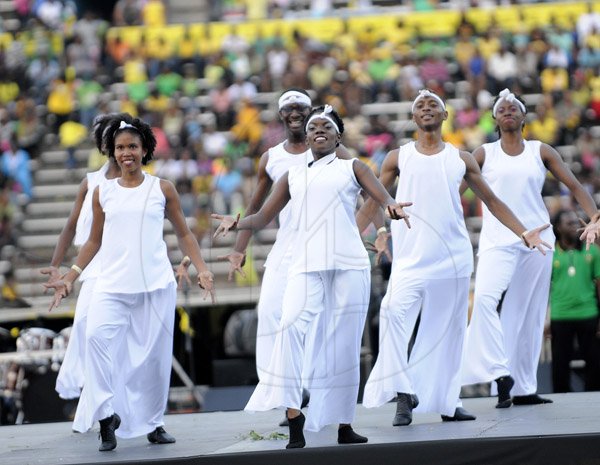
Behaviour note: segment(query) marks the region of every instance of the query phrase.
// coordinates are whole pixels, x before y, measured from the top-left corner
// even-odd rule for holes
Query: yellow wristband
[[[81,274],[83,270],[80,267],[75,264],[74,263],[71,267],[71,269],[77,273],[78,275],[82,275]]]
[[[377,235],[384,233],[388,234],[386,233],[388,232],[386,227],[384,226],[383,226],[377,229]]]

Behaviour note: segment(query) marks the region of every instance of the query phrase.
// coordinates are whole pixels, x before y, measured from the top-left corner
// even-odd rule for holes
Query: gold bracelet
[[[71,267],[71,269],[77,273],[79,275],[81,275],[83,271],[80,267],[75,264],[74,263]]]
[[[525,237],[530,231],[528,229],[521,234],[521,238],[525,246],[531,249],[532,247],[529,243]]]
[[[384,233],[388,234],[386,233],[388,232],[386,227],[384,226],[383,226],[377,229],[377,235]]]

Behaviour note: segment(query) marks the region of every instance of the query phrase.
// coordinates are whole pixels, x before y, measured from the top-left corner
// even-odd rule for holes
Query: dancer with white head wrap
[[[309,95],[304,89],[291,88],[284,91],[278,100],[279,116],[285,129],[286,139],[282,142],[266,151],[260,158],[257,176],[258,180],[257,185],[246,211],[246,215],[254,214],[262,207],[273,185],[294,166],[306,166],[313,157],[307,145],[304,124],[306,116],[310,113],[312,103]],[[279,227],[275,242],[266,260],[257,310],[258,318],[256,349],[256,366],[259,380],[263,379],[270,361],[281,317],[283,296],[287,282],[288,269],[293,251],[290,247],[293,233],[290,228],[290,206],[283,209],[279,215]],[[243,230],[238,232],[233,252],[217,258],[231,262],[229,280],[236,271],[243,274],[242,268],[247,248],[252,234],[251,230]],[[336,149],[337,157],[343,159],[351,158],[346,148],[341,143]],[[307,351],[307,358],[311,360],[310,347]],[[312,326],[319,325],[316,319]]]
[[[484,207],[482,231],[480,235],[473,312],[468,329],[462,383],[467,384],[496,381],[492,388],[498,393],[497,409],[516,405],[544,404],[552,401],[537,395],[537,371],[548,299],[552,264],[552,254],[542,256],[527,248]],[[586,227],[582,237],[590,243],[596,239],[599,227],[595,222],[599,216],[593,199],[577,180],[555,149],[539,141],[523,139],[522,130],[526,115],[526,106],[522,99],[505,88],[498,96],[493,105],[493,112],[500,138],[497,142],[485,144],[474,151],[474,156],[493,192],[516,213],[528,229],[538,224],[549,222],[549,215],[544,203],[541,192],[548,171],[568,188],[588,216],[594,220]],[[549,244],[554,244],[555,240],[552,229],[545,229],[540,236]],[[500,314],[498,308],[502,298]]]
[[[417,140],[389,152],[381,168],[380,181],[389,189],[398,177],[397,199],[408,198],[415,203],[408,211],[411,216],[412,229],[399,221],[392,224],[393,258],[391,275],[380,313],[379,355],[365,387],[363,406],[376,408],[397,396],[397,409],[393,426],[409,425],[412,420],[412,410],[441,413],[443,421],[475,420],[474,416],[463,410],[459,400],[461,383],[460,372],[467,318],[470,276],[473,268],[473,251],[464,220],[459,191],[463,178],[486,204],[498,219],[509,228],[517,239],[543,251],[539,232],[543,227],[528,232],[506,205],[495,196],[481,176],[478,166],[470,153],[459,150],[441,139],[441,125],[448,115],[442,98],[428,90],[422,90],[413,103],[413,118],[417,126]],[[408,359],[408,345],[420,312],[420,323],[412,351]],[[375,206],[368,200],[363,208],[368,211]]]
[[[306,417],[300,412],[303,368],[305,363],[306,335],[313,320],[318,316],[322,319],[313,354],[313,375],[309,382],[311,398],[306,419],[306,430],[317,431],[329,424],[339,424],[338,444],[367,442],[366,438],[355,433],[350,425],[354,418],[359,384],[360,349],[370,291],[370,263],[355,221],[355,207],[360,190],[364,189],[378,204],[387,207],[392,219],[404,218],[402,207],[410,204],[394,201],[365,164],[356,159],[342,160],[335,154],[344,130],[342,119],[328,105],[314,110],[307,120],[306,139],[313,157],[309,164],[294,166],[277,182],[274,191],[260,211],[239,221],[219,215],[212,216],[223,221],[215,234],[225,233],[231,229],[260,229],[270,222],[289,202],[292,252],[283,302],[283,311],[270,362],[246,407],[247,411],[262,411],[276,408],[287,409],[291,438],[286,448],[300,448],[305,446],[303,431]]]

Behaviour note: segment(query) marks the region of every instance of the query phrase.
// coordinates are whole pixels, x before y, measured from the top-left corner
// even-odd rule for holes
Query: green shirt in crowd
[[[550,294],[551,320],[578,320],[592,318],[598,315],[598,307],[596,289],[596,279],[600,278],[600,251],[595,245],[591,246],[589,251],[585,251],[585,243],[581,249],[562,250],[557,242],[554,254]]]

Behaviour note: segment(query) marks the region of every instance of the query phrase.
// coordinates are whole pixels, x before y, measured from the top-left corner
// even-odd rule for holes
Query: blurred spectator
[[[76,104],[74,90],[74,85],[72,80],[66,73],[65,76],[57,78],[51,83],[47,101],[47,106],[48,112],[54,116],[53,130],[56,134],[60,126],[67,120],[69,116],[76,108]]]
[[[216,118],[216,125],[218,130],[222,131],[227,130],[232,126],[234,114],[233,104],[228,80],[224,78],[219,80],[218,87],[214,88],[209,92],[210,108]]]
[[[147,0],[142,8],[142,16],[143,24],[150,27],[158,27],[166,25],[166,11],[165,6],[162,0]]]
[[[487,62],[487,73],[490,79],[488,89],[492,94],[496,95],[505,88],[511,89],[516,82],[518,65],[515,54],[510,51],[506,45],[501,45],[499,50],[491,54]]]
[[[27,68],[26,73],[32,94],[38,104],[46,101],[47,93],[51,83],[55,80],[58,79],[61,73],[61,69],[58,60],[51,56],[49,52],[45,53],[35,57],[29,64]]]
[[[75,90],[79,111],[79,118],[81,123],[87,128],[91,128],[93,120],[97,114],[97,111],[101,95],[104,90],[103,88],[93,76],[85,75],[79,80],[75,82]]]
[[[31,172],[29,164],[30,159],[29,155],[26,151],[19,147],[15,136],[8,141],[2,142],[2,156],[0,162],[3,175],[14,179],[13,190],[16,193],[21,193],[25,194],[27,202],[32,198],[33,190]]]
[[[559,126],[554,111],[551,107],[547,107],[549,102],[541,102],[536,105],[535,112],[535,117],[530,122],[526,124],[525,131],[527,139],[536,139],[541,141],[550,145],[554,145],[557,140]]]
[[[173,97],[180,88],[182,80],[182,76],[176,72],[172,70],[168,64],[164,64],[161,70],[160,74],[157,75],[155,79],[155,84],[158,91],[162,96]]]
[[[37,9],[36,13],[38,18],[50,29],[61,29],[63,24],[64,6],[60,0],[43,0]]]
[[[579,45],[582,46],[584,45],[589,34],[595,29],[600,30],[600,13],[596,12],[593,7],[594,2],[590,1],[587,4],[587,12],[579,16],[577,20],[576,27],[577,37]]]
[[[16,245],[16,239],[14,233],[13,220],[15,212],[15,205],[11,198],[11,183],[5,178],[2,183],[2,187],[0,189],[0,249],[6,245]]]
[[[67,158],[66,167],[71,170],[77,166],[77,162],[75,154],[81,143],[87,138],[88,132],[88,128],[82,124],[78,122],[75,113],[72,113],[69,119],[60,125],[58,133],[61,147],[67,151]]]
[[[32,158],[37,158],[42,140],[46,132],[46,129],[37,114],[34,101],[30,99],[24,99],[16,112],[17,120],[15,133],[17,138],[17,142],[19,146],[29,153]]]
[[[223,156],[227,142],[227,137],[224,132],[217,131],[216,124],[212,119],[206,126],[202,142],[202,150],[208,157],[215,158]]]
[[[253,102],[248,99],[243,99],[237,113],[234,124],[230,131],[234,139],[237,139],[248,143],[248,153],[251,155],[258,155],[259,144],[261,140],[263,131],[263,125],[260,118],[260,114],[259,110]]]
[[[115,5],[113,11],[113,24],[116,26],[131,26],[141,24],[141,11],[140,0],[118,0]]]
[[[9,270],[4,275],[4,282],[1,289],[2,305],[3,307],[16,308],[27,308],[31,307],[31,304],[21,297],[17,288],[17,282],[13,271]]]

